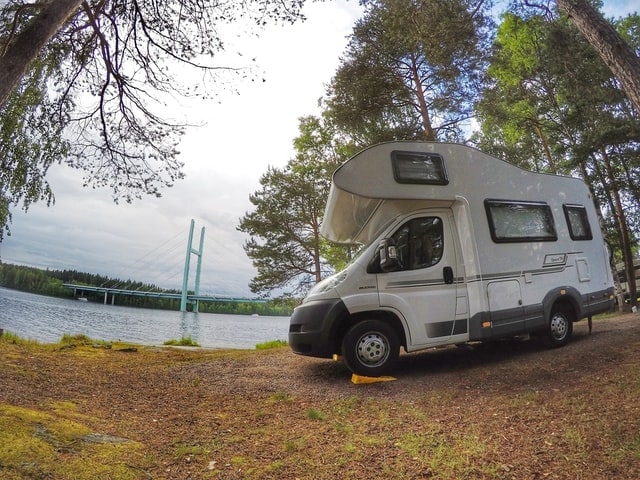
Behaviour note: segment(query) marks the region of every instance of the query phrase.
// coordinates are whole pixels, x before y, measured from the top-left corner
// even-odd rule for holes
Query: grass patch
[[[112,347],[112,343],[107,341],[94,339],[84,334],[64,334],[56,345],[57,348],[62,349],[91,346],[94,347],[100,347],[109,349]]]
[[[565,440],[569,447],[565,454],[565,460],[569,461],[572,463],[583,463],[589,458],[590,454],[588,450],[588,442],[583,433],[578,428],[572,427],[568,427],[562,434],[563,439]]]
[[[271,394],[268,399],[268,403],[272,404],[283,403],[289,403],[293,402],[293,399],[288,393],[284,392],[276,392],[272,394]]]
[[[286,346],[288,346],[288,342],[283,340],[270,340],[272,341],[268,341],[261,343],[257,344],[256,347],[257,350],[264,350],[278,348]]]
[[[91,345],[95,342],[90,337],[84,334],[77,334],[73,335],[65,333],[61,338],[58,343],[61,345],[69,345],[82,346]]]
[[[7,331],[3,331],[2,335],[0,335],[0,342],[17,345],[36,345],[40,344],[37,341],[24,339],[13,333]]]
[[[164,342],[164,345],[169,346],[178,346],[195,347],[199,347],[200,345],[194,340],[189,336],[185,337],[181,337],[180,339],[171,339]]]
[[[640,432],[636,431],[629,431],[628,429],[617,427],[611,429],[610,434],[612,440],[607,451],[607,455],[612,461],[614,465],[627,465],[631,462],[636,462],[640,460]]]
[[[307,412],[307,418],[317,421],[321,421],[325,420],[326,416],[325,414],[320,411],[313,408],[310,408]]]
[[[285,465],[283,461],[279,460],[275,460],[277,461],[273,461],[268,467],[267,470],[270,472],[276,472],[282,469],[284,465]]]
[[[41,347],[45,350],[62,350],[71,349],[79,347],[89,347],[111,349],[114,343],[107,341],[94,339],[84,334],[64,334],[57,343],[52,343],[43,344],[35,340],[25,339],[13,333],[4,331],[0,338],[0,342],[10,344],[21,346],[32,347],[37,349]]]
[[[472,474],[476,474],[480,471],[490,479],[492,475],[492,468],[484,469],[473,466],[476,465],[481,466],[483,458],[487,449],[479,436],[469,432],[460,432],[456,434],[447,434],[439,431],[427,432],[421,433],[410,433],[403,436],[397,444],[399,448],[407,453],[416,461],[438,478],[465,478]]]
[[[301,451],[305,448],[306,443],[304,439],[300,437],[290,439],[286,439],[284,442],[284,448],[285,452],[290,453]]]
[[[209,450],[201,445],[176,444],[175,447],[174,456],[178,459],[182,459],[191,457],[206,456],[209,452]]]
[[[357,411],[361,407],[362,403],[360,397],[356,395],[353,395],[349,397],[340,401],[336,406],[336,412],[338,416],[343,417],[350,415],[353,411]]]
[[[117,478],[125,480],[139,478],[140,472],[132,469],[128,464],[139,448],[139,443],[129,442],[117,445],[109,444],[98,444],[84,440],[92,435],[90,428],[77,420],[78,416],[72,403],[57,403],[52,412],[0,404],[0,466],[3,474],[10,478],[73,478],[79,480],[101,478]]]

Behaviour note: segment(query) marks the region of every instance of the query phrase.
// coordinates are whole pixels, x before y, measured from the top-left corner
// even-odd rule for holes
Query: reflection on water
[[[181,316],[180,315],[181,323],[180,321],[181,331],[181,337],[191,337],[192,339],[196,339],[200,337],[200,332],[199,323],[200,325],[199,313],[180,312]]]
[[[249,316],[167,311],[124,307],[48,297],[0,288],[0,328],[22,337],[49,343],[56,342],[65,334],[85,334],[92,338],[109,341],[119,340],[141,344],[161,344],[170,339],[189,337],[204,347],[221,348],[254,348],[256,344],[271,340],[287,340],[289,317]]]

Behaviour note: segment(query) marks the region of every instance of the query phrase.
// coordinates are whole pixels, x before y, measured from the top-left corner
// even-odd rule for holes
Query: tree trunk
[[[633,50],[618,33],[587,0],[557,0],[557,4],[560,10],[565,13],[600,56],[621,84],[623,89],[639,113],[640,111],[640,60]]]
[[[636,204],[636,208],[640,207],[640,186],[633,177],[633,171],[629,167],[628,162],[624,161],[621,163],[625,173],[626,183],[629,190]]]
[[[7,47],[3,55],[0,59],[0,109],[2,107],[11,93],[27,70],[28,66],[38,55],[41,50],[69,19],[81,5],[83,0],[51,0],[44,4],[39,14],[14,38],[9,38]]]
[[[609,181],[612,188],[613,198],[617,215],[621,241],[621,245],[627,277],[627,290],[630,296],[631,306],[637,307],[637,289],[635,276],[634,261],[630,237],[625,214],[615,176],[609,157],[606,151],[602,148],[601,152]]]
[[[313,226],[314,242],[313,254],[313,258],[315,273],[315,284],[319,283],[322,279],[321,251],[321,238],[319,230],[320,230],[320,223],[317,217],[314,216]]]
[[[557,170],[556,165],[550,150],[548,142],[540,125],[536,119],[531,119],[533,126],[535,132],[540,140],[544,150],[545,156],[548,162],[549,168],[550,173],[557,174]]]
[[[599,164],[596,157],[594,159],[593,164],[595,175],[599,181],[603,188],[603,194],[604,196],[613,221],[613,225],[620,238],[619,221],[611,190],[609,187],[609,182],[605,174]],[[615,264],[615,260],[613,260],[611,266],[617,293],[622,291],[620,287],[621,281],[618,271]],[[623,296],[619,294],[619,309],[622,310],[624,306]],[[610,245],[613,254],[613,248],[619,247],[622,251],[622,245]],[[605,227],[600,229],[605,232]]]
[[[415,57],[412,54],[412,62],[411,69],[412,77],[415,88],[415,93],[418,100],[420,112],[421,115],[425,140],[430,141],[436,141],[437,139],[431,121],[429,111],[425,97],[422,82],[420,81],[420,77],[416,63]]]

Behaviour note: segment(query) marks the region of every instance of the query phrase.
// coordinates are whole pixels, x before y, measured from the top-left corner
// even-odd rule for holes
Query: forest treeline
[[[129,290],[136,290],[156,292],[180,293],[180,290],[172,290],[162,289],[157,286],[136,281],[115,279],[101,275],[81,272],[74,270],[45,270],[31,267],[0,262],[0,286],[8,288],[37,294],[70,299],[74,298],[74,291],[62,285],[66,283],[91,286],[101,286]],[[265,302],[220,301],[199,303],[199,313],[218,313],[223,314],[289,316],[295,306],[292,300],[273,299]],[[155,298],[139,296],[117,295],[115,301],[116,305],[132,307],[171,310],[180,310],[180,299]],[[99,292],[84,292],[83,294],[88,300],[103,303],[105,294]]]

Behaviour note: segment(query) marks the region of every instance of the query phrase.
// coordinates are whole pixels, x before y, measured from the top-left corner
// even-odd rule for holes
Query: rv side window
[[[485,205],[492,238],[496,243],[543,241],[557,241],[557,236],[551,210],[548,204],[541,202],[534,202],[494,200],[486,200]]]
[[[410,220],[401,226],[392,237],[395,242],[396,248],[401,270],[412,270],[430,267],[437,264],[442,258],[444,249],[443,228],[442,220],[437,217],[423,217]]]
[[[406,184],[423,184],[446,185],[449,183],[447,177],[443,157],[438,154],[418,152],[412,152],[392,151],[391,156],[394,177],[396,182]]]
[[[571,205],[565,204],[563,207],[569,230],[570,236],[572,240],[590,240],[593,238],[587,214],[586,208],[581,205]]]

